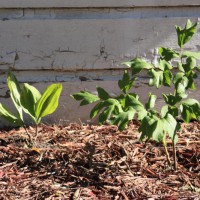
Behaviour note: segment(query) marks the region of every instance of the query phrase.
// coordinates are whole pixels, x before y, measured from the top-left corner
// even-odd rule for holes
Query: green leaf
[[[44,92],[41,97],[36,104],[35,115],[36,113],[36,117],[38,120],[38,124],[40,120],[40,119],[45,116],[53,113],[56,109],[58,105],[59,98],[62,90],[62,84],[53,84],[49,86],[48,86]]]
[[[149,72],[149,75],[153,77],[151,79],[150,77],[149,84],[151,86],[156,86],[156,88],[162,87],[161,86],[163,82],[163,71],[156,71],[153,69],[152,68]]]
[[[183,72],[178,72],[174,77],[173,82],[175,85],[176,87],[180,81],[181,83],[181,81],[185,75],[185,73]]]
[[[109,95],[103,88],[100,87],[97,87],[97,90],[99,98],[103,100],[106,100],[111,97]]]
[[[184,73],[180,72],[176,74],[173,81],[175,86],[176,92],[176,96],[179,96],[181,98],[185,98],[187,97],[186,90],[188,86],[189,82],[188,78],[186,77]]]
[[[176,119],[170,114],[169,114],[164,117],[166,118],[163,118],[163,126],[164,124],[163,128],[165,133],[167,133],[174,143],[176,144],[178,140],[178,138],[176,134],[177,130],[178,132],[179,126],[177,123]]]
[[[23,121],[18,117],[13,114],[12,113],[6,106],[3,106],[0,102],[0,116],[9,122],[15,125],[22,126],[23,126]]]
[[[119,130],[122,131],[125,129],[129,121],[133,119],[136,112],[132,107],[129,107],[127,111],[118,113],[116,116],[115,114],[111,120],[110,119],[111,124],[117,125]]]
[[[176,63],[179,64],[177,66],[179,71],[181,71],[178,73],[184,73],[185,71],[181,62]]]
[[[183,64],[182,66],[185,72],[189,72],[190,71],[196,67],[196,60],[194,58],[190,57],[189,56],[186,60],[186,64]]]
[[[148,110],[154,108],[155,104],[157,98],[156,95],[152,95],[150,92],[148,101],[145,105],[146,109]]]
[[[165,60],[161,59],[159,59],[159,63],[158,68],[163,71],[165,70],[169,70],[170,69],[171,70],[173,68],[171,64]]]
[[[163,142],[164,138],[165,140],[165,135],[168,134],[176,144],[177,140],[177,135],[176,137],[177,126],[178,128],[177,122],[172,115],[168,114],[163,118],[159,118],[154,115],[149,116],[145,117],[142,121],[142,123],[139,129],[140,132],[142,132],[141,138],[139,139],[143,140],[146,138],[155,140],[155,141],[159,142]]]
[[[127,71],[128,70],[125,70],[123,76],[122,80],[120,80],[118,81],[118,85],[121,90],[122,91],[126,94],[133,86],[136,79],[137,78],[134,78],[130,79],[130,77]]]
[[[196,32],[196,29],[197,23],[194,24],[193,25],[189,19],[186,24],[184,29],[180,29],[182,28],[178,26],[176,26],[176,30],[178,38],[178,44],[180,47],[181,48],[189,41]]]
[[[24,111],[25,112],[28,114],[36,121],[35,116],[36,118],[35,107],[37,102],[41,97],[41,95],[39,91],[34,87],[26,83],[25,83],[22,89],[21,94],[20,100]]]
[[[104,109],[99,116],[99,121],[100,123],[104,123],[107,120],[111,118],[113,113],[116,114],[117,111],[118,113],[123,111],[121,105],[118,100],[111,98],[109,99],[105,100],[107,101],[102,102],[101,107],[103,109]]]
[[[138,120],[142,120],[147,114],[147,112],[143,104],[139,101],[138,96],[134,96],[129,94],[129,95],[126,96],[126,106],[125,106],[126,108],[131,107],[135,110],[137,111],[138,116]]]
[[[192,57],[196,59],[200,60],[200,52],[196,52],[186,51],[184,52],[183,52],[182,56],[185,57]]]
[[[140,140],[143,141],[146,139],[151,139],[155,128],[155,125],[154,125],[157,121],[158,120],[157,116],[153,115],[148,115],[146,116],[145,116],[141,122],[141,124],[138,130],[138,131],[142,133],[140,137]]]
[[[97,101],[100,100],[98,96],[86,91],[81,91],[78,93],[74,93],[76,94],[71,95],[71,97],[78,101],[81,101],[80,106],[86,105]]]
[[[173,76],[171,71],[169,70],[165,70],[163,74],[163,85],[166,86],[170,86],[171,85],[171,81]]]
[[[179,53],[174,51],[173,49],[162,47],[160,47],[159,50],[159,54],[162,58],[163,59],[167,61],[170,61],[174,58],[179,58]]]
[[[103,107],[104,103],[103,105],[103,102],[98,102],[100,103],[97,103],[91,111],[90,113],[90,117],[92,120],[95,116],[96,118],[97,113],[98,115],[99,113]]]
[[[167,114],[171,114],[175,119],[179,114],[179,111],[177,107],[176,106],[164,105],[161,110],[161,117],[164,118]]]
[[[183,98],[187,98],[188,95],[186,93],[186,88],[188,84],[188,82],[186,83],[182,81],[183,82],[178,83],[177,87],[177,91],[175,92],[177,92],[177,96]]]
[[[124,64],[132,69],[132,75],[138,74],[142,69],[151,69],[155,67],[151,64],[149,63],[148,63],[145,61],[141,59],[137,58],[133,59],[132,61],[123,63]]]
[[[198,101],[194,99],[188,99],[184,101],[183,101],[180,107],[182,117],[185,123],[188,123],[192,120],[190,119],[195,119],[197,120],[199,118],[200,114],[200,105]]]
[[[162,94],[165,101],[165,102],[171,106],[175,106],[178,102],[180,102],[182,98],[181,97],[170,94],[166,95],[168,94]]]
[[[21,105],[20,100],[21,89],[18,81],[14,74],[10,71],[9,70],[7,77],[7,83],[10,91],[10,95],[13,102],[15,106],[22,121],[23,121],[23,116],[22,109]]]

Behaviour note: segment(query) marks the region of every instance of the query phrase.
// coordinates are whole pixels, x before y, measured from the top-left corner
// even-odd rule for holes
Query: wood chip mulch
[[[109,199],[118,200],[147,199],[151,200],[158,199],[174,200],[183,199],[192,199],[196,200],[200,199],[200,122],[195,122],[188,124],[182,124],[182,130],[179,134],[179,140],[177,147],[178,170],[174,171],[172,167],[167,164],[163,146],[152,141],[145,143],[139,141],[139,136],[137,122],[132,122],[125,131],[121,132],[114,126],[105,125],[101,126],[72,124],[66,127],[41,125],[39,128],[39,133],[36,141],[34,147],[27,147],[27,142],[28,138],[23,128],[6,131],[1,129],[0,136],[0,200],[59,200],[63,199],[82,200],[105,200]],[[167,141],[170,155],[172,158],[172,152],[171,141]],[[29,131],[34,139],[35,130],[34,127],[29,127]]]

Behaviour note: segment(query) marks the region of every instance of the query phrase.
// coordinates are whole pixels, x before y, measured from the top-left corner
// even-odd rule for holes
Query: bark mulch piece
[[[59,200],[63,199],[82,200],[104,200],[111,199],[115,200],[144,199],[165,199],[169,200],[188,199],[200,200],[200,123],[196,122],[188,124],[182,124],[182,130],[179,134],[179,140],[177,147],[178,171],[173,171],[172,167],[167,164],[163,146],[154,142],[143,143],[139,141],[139,136],[137,123],[133,122],[124,132],[119,132],[116,126],[105,125],[101,126],[72,124],[66,127],[41,125],[38,129],[38,134],[34,147],[28,147],[27,142],[28,138],[25,132],[22,128],[8,131],[2,130],[0,133],[0,200],[44,200]],[[29,127],[28,130],[34,139],[35,135],[35,131],[34,127]],[[167,141],[170,155],[172,158],[172,152],[171,141]]]

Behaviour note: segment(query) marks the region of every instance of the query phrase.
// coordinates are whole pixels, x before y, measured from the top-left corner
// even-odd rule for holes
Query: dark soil
[[[130,124],[126,130],[121,132],[114,126],[101,126],[72,124],[66,127],[41,125],[38,130],[38,134],[34,147],[27,147],[28,136],[22,128],[8,131],[2,130],[0,133],[0,200],[35,200],[52,199],[59,200],[63,199],[84,200],[105,200],[109,199],[118,200],[147,199],[151,200],[156,199],[165,199],[169,200],[184,199],[200,199],[200,123],[194,122],[187,125],[182,124],[182,130],[179,134],[179,140],[177,147],[178,170],[174,171],[173,166],[169,166],[166,160],[163,146],[151,141],[144,143],[140,142],[137,123],[135,122]],[[35,131],[34,127],[29,127],[28,130],[34,139],[35,135]],[[168,149],[172,159],[172,150],[171,141],[168,139]]]

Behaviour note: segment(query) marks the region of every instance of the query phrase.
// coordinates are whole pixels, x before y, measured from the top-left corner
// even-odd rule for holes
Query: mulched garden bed
[[[44,200],[57,199],[89,200],[104,200],[111,199],[116,200],[127,199],[166,199],[170,200],[183,199],[200,199],[200,123],[196,122],[188,124],[182,124],[182,130],[179,134],[179,140],[177,147],[178,170],[174,171],[172,167],[167,164],[163,146],[154,142],[143,143],[139,141],[139,136],[137,122],[134,122],[123,132],[118,131],[117,127],[108,125],[100,126],[72,124],[66,127],[41,125],[39,128],[39,133],[34,147],[28,149],[27,144],[28,137],[23,129],[16,129],[7,131],[3,130],[0,133],[0,200]],[[172,152],[171,141],[168,139],[168,147],[172,158]],[[28,128],[34,139],[35,130],[33,127]]]

